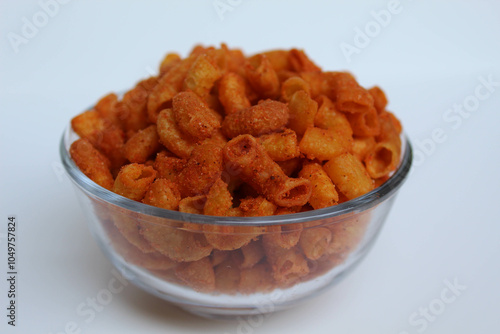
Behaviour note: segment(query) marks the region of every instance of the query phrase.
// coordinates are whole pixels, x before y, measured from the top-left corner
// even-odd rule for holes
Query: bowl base
[[[234,321],[242,319],[248,322],[251,318],[250,322],[259,322],[259,319],[264,319],[269,316],[273,313],[281,311],[287,309],[287,308],[272,309],[267,311],[256,308],[219,308],[211,306],[209,307],[198,306],[188,305],[177,305],[183,310],[194,315],[213,320]]]

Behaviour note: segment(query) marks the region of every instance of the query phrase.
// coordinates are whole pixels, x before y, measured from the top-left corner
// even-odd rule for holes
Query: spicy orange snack
[[[85,175],[100,186],[141,204],[179,212],[189,218],[179,221],[156,217],[154,223],[138,215],[104,214],[105,207],[95,208],[110,222],[106,229],[115,251],[127,261],[172,282],[206,293],[247,294],[288,287],[313,278],[342,263],[362,242],[370,216],[369,210],[355,217],[348,216],[333,224],[303,222],[285,225],[245,225],[247,217],[290,215],[332,207],[364,195],[385,182],[397,168],[401,158],[401,123],[387,109],[387,97],[379,86],[365,90],[350,73],[324,71],[301,50],[274,50],[246,57],[241,50],[228,48],[224,43],[220,48],[196,46],[186,58],[170,52],[161,63],[158,75],[143,80],[121,97],[113,93],[105,96],[93,108],[73,118],[71,125],[80,138],[71,145],[70,153],[75,163]],[[230,217],[242,223],[232,225],[200,223],[190,219],[191,215]]]

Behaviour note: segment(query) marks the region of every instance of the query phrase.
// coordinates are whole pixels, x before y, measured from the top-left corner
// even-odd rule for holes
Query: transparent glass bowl
[[[217,217],[183,213],[150,206],[122,197],[97,185],[81,172],[69,156],[69,146],[79,137],[68,127],[64,132],[60,145],[60,155],[66,171],[74,184],[91,231],[104,253],[121,273],[135,285],[188,311],[202,316],[218,318],[267,313],[285,309],[318,294],[337,283],[363,259],[372,247],[391,208],[398,190],[407,177],[413,160],[409,140],[402,134],[402,159],[396,172],[381,186],[360,197],[333,207],[287,215],[259,217]],[[221,245],[224,250],[213,249],[212,243]]]

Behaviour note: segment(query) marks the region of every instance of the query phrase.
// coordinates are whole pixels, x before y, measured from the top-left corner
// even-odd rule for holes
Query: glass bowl
[[[135,285],[192,313],[207,317],[219,318],[268,313],[289,308],[328,289],[348,274],[367,254],[373,245],[390,210],[400,187],[408,176],[412,160],[411,146],[406,136],[402,135],[402,157],[398,168],[385,183],[365,195],[332,207],[286,215],[258,217],[219,217],[177,212],[146,205],[120,196],[97,185],[81,172],[69,156],[69,147],[78,137],[68,125],[61,140],[60,153],[63,165],[74,185],[91,231],[103,252],[123,275]]]

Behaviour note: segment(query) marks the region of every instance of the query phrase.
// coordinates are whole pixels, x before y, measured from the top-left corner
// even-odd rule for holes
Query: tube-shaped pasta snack
[[[399,136],[401,132],[401,126],[399,122],[392,113],[385,111],[379,115],[380,130],[380,134],[376,138],[377,142],[391,141],[399,144],[396,145],[401,146]]]
[[[140,232],[155,250],[172,259],[179,262],[187,262],[196,261],[206,257],[211,253],[212,247],[205,238],[203,233],[197,232],[191,232],[159,222],[154,224],[150,223],[140,225]]]
[[[399,122],[391,113],[384,111],[379,115],[381,130],[380,135],[376,137],[377,142],[371,150],[367,154],[364,160],[367,170],[371,177],[377,179],[388,176],[393,171],[396,169],[400,159],[401,151],[401,141],[399,135]]]
[[[365,137],[354,137],[353,142],[352,150],[352,154],[361,161],[363,161],[369,152],[372,151],[375,146],[376,142],[374,137],[372,136],[367,136]]]
[[[224,108],[225,114],[228,115],[249,107],[251,106],[250,102],[246,94],[246,90],[245,79],[236,73],[232,72],[228,72],[223,76],[219,82],[218,87],[218,97]]]
[[[147,105],[147,114],[150,122],[155,123],[157,120],[158,115],[160,111],[166,108],[170,108],[172,99],[182,88],[182,85],[189,70],[196,59],[196,55],[192,55],[175,64],[167,73],[160,77],[157,84],[148,96]]]
[[[293,178],[287,177],[282,184],[277,187],[273,186],[267,189],[274,189],[274,195],[272,190],[270,193],[271,195],[271,199],[276,205],[286,207],[301,205],[309,199],[311,192],[311,186],[309,181],[305,179],[301,178]]]
[[[175,268],[178,264],[178,263],[161,254],[157,252],[149,253],[143,253],[136,250],[130,248],[124,249],[118,248],[114,243],[113,247],[114,246],[117,251],[122,257],[127,259],[127,262],[131,263],[139,267],[144,268],[148,270],[167,270]]]
[[[397,166],[400,160],[400,147],[397,146],[397,143],[389,141],[384,141],[376,144],[370,152],[369,152],[364,160],[368,174],[375,179],[383,177],[388,175],[397,168]]]
[[[353,114],[348,114],[347,117],[351,125],[352,130],[354,135],[359,136],[375,136],[379,135],[380,131],[380,127],[379,118],[376,109],[373,107],[362,113],[360,112]]]
[[[282,132],[277,132],[265,135],[258,137],[259,142],[272,160],[277,161],[282,161],[289,160],[293,158],[298,157],[300,154],[296,133],[290,129],[286,129]]]
[[[111,164],[110,167],[113,173],[123,165],[126,160],[123,154],[124,138],[124,134],[122,130],[118,125],[111,124],[101,131],[94,133],[89,139],[94,146],[94,147],[107,156]]]
[[[300,177],[310,180],[312,188],[312,193],[308,203],[315,209],[319,209],[335,205],[339,202],[339,197],[335,187],[331,180],[320,164],[316,163],[307,163],[302,169],[299,174]]]
[[[290,115],[289,118],[288,127],[297,133],[297,135],[302,136],[305,132],[308,127],[314,126],[315,115],[316,115],[318,106],[317,102],[310,98],[307,92],[303,90],[301,90],[294,93],[290,100],[288,106]]]
[[[380,115],[380,120],[382,120],[384,116],[388,117],[391,121],[397,134],[400,135],[402,132],[402,125],[399,119],[392,113],[388,111],[386,111]]]
[[[239,177],[272,202],[279,206],[289,207],[306,204],[311,194],[310,181],[303,179],[296,179],[290,178],[284,174],[280,167],[270,158],[255,138],[250,135],[242,135],[233,139],[224,147],[223,154],[225,161],[235,167],[240,172]]]
[[[142,201],[143,203],[154,206],[170,210],[175,210],[178,208],[180,199],[181,199],[180,193],[176,184],[166,179],[157,178],[151,185],[145,195]]]
[[[303,50],[293,49],[289,53],[289,59],[291,66],[295,72],[321,72],[321,68],[319,67],[310,60]]]
[[[288,122],[289,114],[288,107],[283,103],[271,100],[268,100],[260,102],[256,105],[239,111],[226,116],[222,124],[222,131],[227,137],[232,138],[242,134],[249,134],[253,136],[257,136],[282,130]]]
[[[158,177],[164,179],[170,180],[171,181],[176,182],[178,177],[180,173],[186,166],[187,160],[185,159],[181,159],[169,156],[163,151],[156,155],[156,158],[153,164],[153,168],[158,172]]]
[[[127,138],[129,138],[139,130],[145,128],[149,123],[147,108],[148,97],[155,88],[158,80],[155,76],[141,81],[131,90],[125,93],[121,101],[117,103],[116,107],[118,110],[118,114]]]
[[[199,196],[187,197],[183,198],[179,203],[179,210],[180,212],[197,214],[203,214],[204,208],[207,198],[205,195],[197,195]]]
[[[273,69],[277,72],[284,71],[288,71],[292,70],[292,69],[289,56],[289,51],[285,50],[273,50],[261,53],[263,55],[269,60],[271,64]],[[258,56],[259,55],[255,55],[250,58],[257,58]]]
[[[82,138],[84,139],[79,139],[72,143],[70,150],[70,154],[74,162],[83,173],[93,181],[104,188],[111,190],[113,186],[114,181],[109,168],[110,164],[109,160],[96,149],[93,146],[88,139]]]
[[[376,109],[378,113],[382,113],[387,105],[388,101],[386,96],[382,89],[377,86],[371,87],[368,91],[373,98],[374,100],[374,106]]]
[[[263,229],[259,227],[245,226],[236,226],[218,225],[204,224],[203,229],[206,240],[216,249],[221,250],[234,250],[243,247],[256,238],[263,232]]]
[[[338,72],[335,76],[331,76],[332,84],[334,88],[336,104],[337,109],[343,112],[352,113],[364,113],[375,107],[374,106],[374,100],[370,93],[358,84],[355,79],[350,73],[342,72]]]
[[[112,191],[120,195],[139,202],[144,196],[149,187],[153,182],[157,173],[152,167],[143,165],[144,164],[131,163],[121,168],[115,180]]]
[[[205,52],[205,53],[211,63],[216,66],[219,71],[219,78],[225,74],[228,70],[230,61],[229,62],[230,54],[229,49],[222,43],[220,48],[211,48]]]
[[[221,73],[218,67],[213,60],[206,54],[200,54],[196,59],[188,71],[184,80],[183,87],[184,90],[189,90],[201,97],[207,96],[214,85],[215,81],[221,77]]]
[[[287,249],[294,247],[298,242],[303,228],[302,224],[295,224],[291,225],[287,225],[275,226],[269,228],[269,232],[273,232],[262,236],[263,239],[268,239],[267,242],[271,242],[278,246],[282,248]],[[281,214],[287,214],[296,213],[291,211],[292,212],[282,213]],[[279,208],[276,214],[280,214],[280,210]]]
[[[196,146],[193,150],[191,155],[187,162],[186,167],[180,172],[178,180],[179,189],[183,197],[206,194],[214,183],[220,176],[222,172],[222,149],[218,145],[208,142]]]
[[[213,267],[214,266],[215,267],[221,263],[227,260],[233,253],[228,251],[215,250],[214,249],[210,255],[210,259]]]
[[[198,141],[211,137],[214,132],[221,126],[219,121],[215,115],[201,99],[197,95],[192,92],[180,92],[174,96],[172,101],[174,117],[175,117],[176,123],[181,132],[188,135]]]
[[[161,62],[159,69],[159,75],[160,77],[167,73],[170,69],[181,61],[181,57],[176,53],[168,53],[163,59]]]
[[[100,116],[96,110],[90,110],[92,111],[87,111],[73,118],[71,121],[72,126],[75,132],[82,138],[87,138],[93,146],[106,156],[110,162],[110,167],[113,172],[121,166],[125,161],[125,160],[122,154],[122,149],[124,142],[124,134],[119,125],[107,121]]]
[[[141,253],[153,253],[156,251],[145,238],[141,235],[139,230],[140,228],[137,219],[137,214],[132,216],[124,214],[115,214],[113,217],[113,221],[114,225],[123,237]]]
[[[269,216],[273,215],[276,210],[277,206],[274,204],[268,201],[261,196],[259,196],[254,198],[253,197],[241,199],[240,203],[239,208],[242,212],[242,215],[246,217]]]
[[[125,158],[127,158],[131,162],[142,163],[146,162],[146,160],[160,149],[159,137],[157,131],[156,125],[152,125],[142,130],[140,130],[129,139],[125,144],[123,149]]]
[[[251,268],[256,264],[260,262],[265,255],[264,249],[260,240],[254,241],[246,245],[241,248],[241,252],[243,256],[242,262],[240,265],[241,268]]]
[[[90,139],[95,133],[104,130],[106,126],[104,119],[100,117],[100,116],[96,110],[89,110],[78,115],[74,117],[71,121],[71,125],[73,130],[82,138],[86,138]]]
[[[302,277],[309,273],[309,268],[306,260],[300,251],[295,247],[288,249],[281,248],[275,244],[268,238],[263,238],[263,245],[268,263],[271,265],[273,275],[272,275],[276,282],[281,286],[288,286],[294,283]]]
[[[157,119],[157,129],[160,141],[166,148],[178,156],[182,158],[189,158],[194,147],[195,143],[192,139],[182,133],[179,128],[175,120],[174,114],[172,109],[165,109],[160,112]]]
[[[198,44],[194,46],[189,54],[190,57],[193,56],[197,57],[198,56],[201,54],[205,53],[212,49],[215,49],[212,47],[206,47],[200,44]]]
[[[214,90],[203,98],[203,101],[209,109],[209,110],[212,114],[219,122],[220,124],[222,121],[224,112],[223,107],[219,100],[216,90],[214,88]]]
[[[156,123],[160,112],[166,108],[171,108],[171,104],[172,99],[178,92],[174,85],[167,81],[168,77],[168,73],[159,79],[159,83],[151,93],[148,99],[147,106],[147,110],[148,120],[153,123]],[[164,84],[163,82],[168,82]]]
[[[118,100],[117,94],[111,93],[99,99],[94,109],[97,113],[105,122],[109,124],[113,124],[117,126],[121,126],[121,122],[118,114],[118,110],[116,107]]]
[[[303,230],[299,242],[299,244],[305,255],[308,259],[313,260],[317,260],[326,253],[327,253],[331,239],[332,239],[332,234],[330,230],[324,227],[314,227]]]
[[[333,130],[339,133],[349,141],[352,141],[352,137],[353,133],[351,126],[346,116],[341,112],[337,110],[334,103],[325,95],[320,95],[316,100],[318,103],[318,111],[315,116],[314,123],[315,126],[324,129],[328,129]]]
[[[296,76],[288,79],[284,81],[281,87],[281,99],[286,102],[289,102],[292,98],[293,95],[298,91],[302,90],[306,92],[309,97],[310,95],[310,87],[308,83],[303,79],[300,77]]]
[[[212,292],[215,288],[215,276],[213,268],[207,256],[205,258],[192,262],[182,264],[175,268],[175,274],[183,283],[197,291],[204,292]]]
[[[112,246],[117,253],[128,262],[140,267],[150,270],[167,270],[176,267],[178,263],[167,257],[157,252],[148,244],[152,251],[147,253],[143,252],[136,247],[124,238],[120,232],[113,226],[108,225],[106,229],[107,233],[110,238]]]
[[[214,270],[215,274],[215,286],[217,291],[228,294],[236,294],[240,280],[240,270],[238,266],[235,261],[230,258],[215,266]]]
[[[261,238],[266,238],[268,243],[272,243],[282,248],[287,249],[295,246],[298,242],[303,229],[303,224],[299,223],[294,224],[280,225],[269,227],[268,232],[272,232],[266,234]],[[280,207],[275,212],[276,215],[291,214],[296,213],[301,211],[301,207],[292,207],[288,208]]]
[[[240,75],[245,75],[244,64],[246,60],[245,56],[242,50],[233,48],[229,49],[224,43],[222,43],[222,47],[227,49],[227,71],[229,71],[237,73]]]
[[[248,59],[245,64],[245,72],[250,84],[255,91],[259,94],[261,98],[275,98],[279,96],[280,90],[280,85],[278,77],[271,63],[265,54],[260,54]]]
[[[299,77],[301,76],[297,73],[292,71],[280,71],[276,73],[278,74],[277,75],[281,85],[286,81],[291,78],[295,77]]]
[[[330,178],[339,189],[349,200],[360,196],[372,190],[373,188],[373,182],[362,163],[350,153],[344,153],[327,162],[323,167]]]
[[[312,160],[317,159],[321,161],[330,160],[339,155],[348,151],[350,149],[345,145],[349,145],[349,141],[342,139],[341,134],[337,133],[333,130],[324,129],[313,127],[309,127],[304,134],[304,135],[299,144],[300,151],[307,156],[308,159]]]
[[[158,172],[158,177],[161,178],[167,179],[171,181],[176,182],[180,173],[186,165],[187,161],[186,159],[181,159],[166,155],[168,154],[164,151],[158,153],[155,160],[153,165],[154,169]]]
[[[350,254],[359,244],[362,240],[366,232],[367,226],[369,222],[369,211],[368,213],[355,219],[350,219],[325,226],[332,232],[332,238],[327,250],[329,254],[333,254],[340,258],[344,258]]]
[[[231,208],[232,204],[232,196],[228,190],[227,185],[223,180],[219,178],[215,182],[211,187],[207,195],[207,199],[204,207],[203,212],[205,215],[218,216],[225,216],[227,211]]]
[[[322,95],[328,96],[330,98],[335,98],[332,90],[332,86],[330,83],[330,77],[332,76],[331,72],[301,72],[299,74],[302,79],[307,82],[310,88],[310,96],[315,99]]]
[[[238,291],[243,294],[248,294],[258,292],[267,292],[273,289],[275,284],[272,278],[272,268],[266,263],[260,263],[250,268],[243,268],[240,273],[240,279],[238,287]]]

